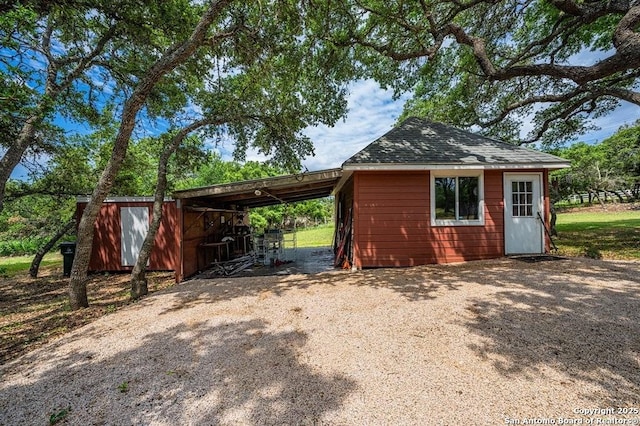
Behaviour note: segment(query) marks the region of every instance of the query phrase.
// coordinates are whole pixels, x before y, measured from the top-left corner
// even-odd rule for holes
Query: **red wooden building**
[[[96,220],[91,258],[89,267],[89,271],[128,271],[132,269],[149,227],[154,199],[150,197],[115,197],[105,200]],[[165,200],[163,207],[163,218],[155,240],[155,244],[149,261],[148,270],[176,270],[179,260],[179,252],[180,230],[178,212],[176,201],[172,200]],[[76,213],[78,223],[88,201],[88,197],[78,197]]]
[[[336,191],[338,231],[346,261],[338,258],[339,263],[350,264],[357,268],[404,266],[494,258],[512,254],[539,254],[547,252],[549,242],[544,230],[549,218],[548,171],[570,166],[566,160],[544,153],[509,144],[444,125],[417,118],[410,118],[350,158],[343,165],[343,174]]]
[[[216,262],[249,250],[248,212],[255,207],[322,197],[332,194],[336,196],[336,263],[357,268],[406,266],[494,258],[512,254],[539,254],[547,252],[549,243],[544,230],[549,218],[548,171],[570,166],[566,160],[544,153],[509,144],[422,119],[410,118],[347,160],[341,168],[219,185],[174,192],[173,199],[165,201],[163,219],[149,265],[149,270],[174,270],[178,282]],[[142,198],[118,198],[105,201],[96,224],[90,271],[126,271],[131,269],[148,228],[153,200]],[[78,199],[78,216],[82,213],[87,200]]]
[[[173,199],[164,200],[162,222],[157,234],[147,270],[160,270],[175,271],[176,280],[181,281],[205,269],[214,261],[224,260],[242,254],[251,249],[251,236],[248,224],[248,213],[251,208],[329,196],[343,172],[339,168],[321,171],[217,185],[174,192]],[[89,271],[131,271],[148,230],[152,212],[153,199],[148,197],[117,197],[105,200],[95,223],[93,245]],[[87,197],[78,197],[76,216],[81,217],[88,201]]]

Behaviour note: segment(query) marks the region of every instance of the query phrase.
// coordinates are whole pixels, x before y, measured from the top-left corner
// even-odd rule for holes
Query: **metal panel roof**
[[[176,199],[189,200],[189,204],[208,207],[215,206],[221,208],[231,206],[251,208],[324,197],[330,195],[335,185],[342,175],[342,170],[338,168],[311,172],[222,184],[199,188],[176,191],[171,196]]]

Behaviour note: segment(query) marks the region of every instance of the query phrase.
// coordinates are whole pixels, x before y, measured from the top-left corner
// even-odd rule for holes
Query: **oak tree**
[[[272,157],[274,161],[292,167],[300,166],[300,157],[312,153],[313,145],[299,131],[308,125],[318,123],[332,124],[345,110],[342,68],[334,56],[325,56],[313,37],[306,33],[305,12],[298,2],[268,2],[248,3],[230,0],[217,0],[202,5],[187,3],[194,22],[184,28],[187,33],[174,39],[165,50],[157,49],[145,56],[152,59],[146,62],[131,62],[136,77],[118,115],[119,128],[114,140],[111,156],[95,188],[79,222],[76,255],[71,273],[69,290],[72,308],[87,307],[86,281],[94,230],[93,226],[102,202],[109,192],[123,161],[140,112],[165,117],[179,129],[190,129],[189,121],[209,121],[212,134],[234,139],[238,158],[251,146]]]
[[[221,137],[234,142],[234,152],[236,160],[244,160],[247,149],[252,148],[268,156],[273,167],[282,171],[299,171],[302,158],[314,152],[312,142],[301,132],[305,127],[321,123],[332,124],[345,113],[344,84],[351,74],[333,56],[325,54],[316,37],[306,29],[309,24],[305,10],[296,2],[279,2],[248,5],[235,1],[226,10],[227,16],[242,22],[221,45],[220,50],[205,53],[217,67],[212,72],[200,76],[202,85],[193,87],[191,100],[196,107],[182,114],[191,121],[185,121],[171,133],[165,136],[165,146],[158,163],[157,180],[151,224],[132,272],[132,297],[137,298],[147,293],[145,270],[162,216],[162,207],[167,185],[167,165],[170,158],[188,136],[196,132],[214,138]],[[246,179],[247,167],[243,167],[236,180]],[[219,176],[218,184],[232,176]],[[262,174],[267,169],[261,166],[256,171]]]
[[[609,113],[623,102],[640,106],[640,33],[640,3],[634,0],[418,0],[350,0],[329,5],[319,1],[319,13],[326,15],[326,39],[333,45],[349,47],[363,74],[374,77],[384,85],[393,87],[398,91],[415,90],[413,98],[406,104],[404,115],[421,115],[520,143],[539,141],[550,143],[567,140],[594,127],[591,119]],[[533,127],[525,138],[519,137],[522,126],[531,120]]]

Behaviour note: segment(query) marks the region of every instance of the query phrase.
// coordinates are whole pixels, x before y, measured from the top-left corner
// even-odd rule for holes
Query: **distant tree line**
[[[97,181],[101,169],[109,151],[109,143],[101,140],[104,134],[92,134],[76,138],[63,149],[56,151],[47,163],[33,169],[31,179],[22,181],[9,180],[4,210],[0,214],[0,256],[25,255],[35,254],[54,235],[74,217],[76,195],[89,195]],[[168,165],[168,191],[275,176],[285,174],[286,170],[273,164],[250,161],[244,162],[223,160],[217,152],[207,150],[202,140],[192,136],[180,146]],[[115,179],[110,196],[150,196],[154,193],[160,141],[156,138],[144,138],[131,143],[122,167]],[[272,226],[281,225],[303,227],[329,222],[333,212],[333,201],[329,197],[290,204],[253,209],[250,216],[252,226],[259,230]],[[60,238],[75,239],[73,228]]]
[[[555,149],[551,152],[571,161],[571,167],[552,173],[552,197],[556,200],[565,199],[572,195],[581,195],[586,194],[586,199],[582,202],[604,202],[601,196],[619,201],[626,201],[640,198],[640,122],[634,125],[621,127],[615,134],[599,143],[591,144],[580,142],[564,148]]]

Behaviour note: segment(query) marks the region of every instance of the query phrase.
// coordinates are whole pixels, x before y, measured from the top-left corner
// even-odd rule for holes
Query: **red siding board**
[[[361,194],[370,198],[361,200],[365,203],[386,204],[391,204],[391,202],[397,202],[398,200],[404,202],[409,203],[409,205],[417,206],[422,205],[425,193],[412,192],[404,193],[399,190],[398,191],[385,193],[386,192],[372,192]]]
[[[128,271],[133,268],[126,266],[122,266],[121,257],[121,222],[120,211],[122,207],[148,207],[150,211],[150,220],[152,215],[152,202],[104,202],[94,224],[94,236],[89,271]],[[176,270],[179,261],[178,244],[178,236],[177,232],[178,226],[177,210],[175,202],[166,202],[163,206],[163,216],[160,227],[156,236],[155,243],[149,262],[148,270]],[[77,203],[78,217],[83,213],[86,203]]]
[[[403,171],[399,172],[355,172],[355,245],[357,249],[356,265],[364,267],[411,266],[429,263],[442,263],[499,257],[504,254],[502,171],[486,171],[484,175],[485,215],[485,226],[431,226],[430,220],[429,183],[429,171]]]

